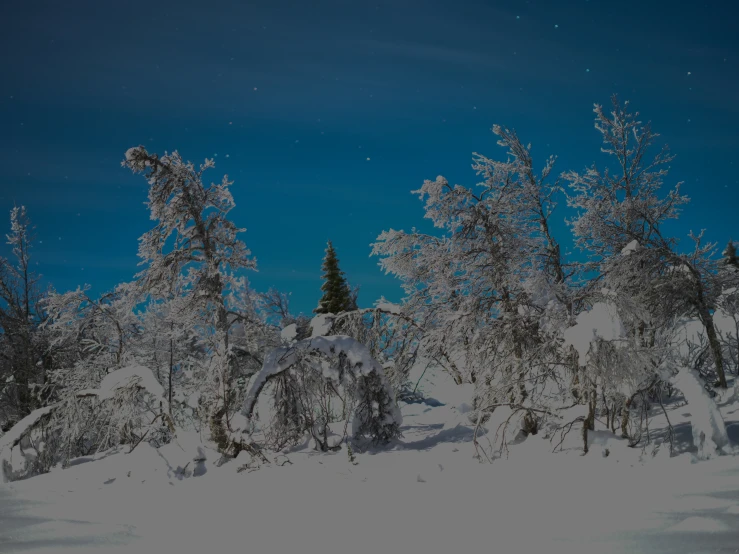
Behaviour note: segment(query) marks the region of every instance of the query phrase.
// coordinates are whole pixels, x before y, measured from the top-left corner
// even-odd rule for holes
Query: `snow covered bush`
[[[274,421],[267,424],[271,447],[278,448],[289,442],[297,442],[307,433],[315,442],[319,449],[325,451],[339,446],[329,443],[329,425],[335,422],[344,422],[345,430],[352,424],[351,439],[358,440],[366,437],[376,444],[383,444],[400,436],[401,415],[392,391],[380,365],[362,344],[348,336],[327,336],[308,339],[271,351],[252,384],[244,405],[244,414],[251,421],[258,397],[269,382],[276,386]]]
[[[47,471],[60,462],[65,467],[72,458],[93,454],[122,444],[129,445],[131,450],[148,436],[151,431],[160,432],[153,424],[167,425],[170,432],[175,432],[171,419],[161,411],[161,404],[164,399],[164,390],[148,368],[132,365],[112,371],[104,377],[96,388],[77,390],[64,395],[61,401],[34,411],[15,426],[0,439],[0,460],[3,465],[6,480],[13,480]],[[16,448],[25,442],[27,451],[32,451],[33,456]],[[19,461],[16,449],[23,456]]]

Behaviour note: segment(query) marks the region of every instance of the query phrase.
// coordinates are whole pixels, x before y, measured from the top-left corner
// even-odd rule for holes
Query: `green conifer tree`
[[[318,307],[314,309],[314,313],[319,314],[331,313],[336,314],[343,311],[350,310],[353,304],[350,289],[344,277],[344,273],[339,269],[339,261],[331,241],[328,241],[326,252],[322,266],[324,283],[321,288],[323,295],[319,303]]]
[[[737,252],[734,243],[730,239],[723,254],[724,256],[724,261],[725,265],[731,265],[735,267],[739,268],[739,259],[737,256]]]

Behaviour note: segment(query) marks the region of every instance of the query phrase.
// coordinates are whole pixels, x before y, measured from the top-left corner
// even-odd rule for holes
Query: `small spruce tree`
[[[357,303],[352,300],[352,293],[344,277],[344,273],[339,269],[339,261],[331,241],[328,241],[326,252],[322,266],[324,283],[321,288],[323,295],[313,312],[317,314],[322,314],[331,313],[335,314],[351,309]]]
[[[726,248],[723,253],[724,257],[724,264],[733,266],[739,268],[739,259],[737,255],[736,247],[731,239],[728,243]]]

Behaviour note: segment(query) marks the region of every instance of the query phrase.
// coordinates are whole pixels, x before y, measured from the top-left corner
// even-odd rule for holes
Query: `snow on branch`
[[[17,423],[5,434],[0,439],[0,455],[6,449],[11,450],[21,441],[22,437],[38,423],[41,419],[50,414],[56,405],[51,405],[33,411]]]
[[[312,337],[296,342],[292,345],[275,349],[266,356],[262,369],[257,375],[245,399],[243,413],[250,420],[258,397],[268,382],[297,364],[307,354],[317,354],[329,357],[343,355],[348,365],[348,369],[361,384],[356,390],[358,405],[358,410],[354,417],[353,428],[355,437],[362,428],[387,426],[399,428],[402,421],[400,410],[393,400],[394,396],[393,391],[386,379],[382,367],[372,356],[367,347],[351,337],[342,335]],[[388,401],[387,412],[383,414],[375,413],[377,406],[371,408],[371,413],[364,413],[360,407],[364,396],[370,397],[377,394]],[[323,370],[326,377],[330,378],[337,374],[325,368],[317,368],[318,372]],[[369,420],[380,418],[372,424]]]
[[[165,400],[165,392],[163,387],[156,379],[152,372],[148,367],[133,365],[116,370],[105,376],[100,385],[98,397],[102,400],[108,399],[113,397],[117,390],[135,385],[143,389],[155,397],[159,399]]]
[[[156,380],[151,370],[142,366],[129,366],[109,373],[102,381],[98,389],[86,389],[77,391],[74,395],[79,398],[88,397],[96,397],[101,401],[112,398],[119,390],[133,386],[140,387],[158,399],[165,400],[165,392],[163,388]],[[57,403],[33,411],[17,423],[5,434],[0,439],[0,453],[6,448],[14,448],[26,434],[46,416],[50,415],[62,403]]]
[[[597,345],[597,340],[617,341],[626,337],[626,331],[614,305],[610,303],[596,302],[590,310],[579,314],[575,325],[564,331],[565,346],[573,346],[579,355],[579,364],[584,367],[589,360],[591,347]]]

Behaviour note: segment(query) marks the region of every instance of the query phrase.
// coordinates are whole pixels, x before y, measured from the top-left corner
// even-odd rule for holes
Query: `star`
[[[557,28],[558,28],[558,24],[555,24],[554,27]]]
[[[691,75],[691,72],[689,71],[688,70],[687,75]]]
[[[366,161],[370,161],[370,157],[368,157],[367,156]]]
[[[590,69],[586,69],[586,72],[590,72]]]

